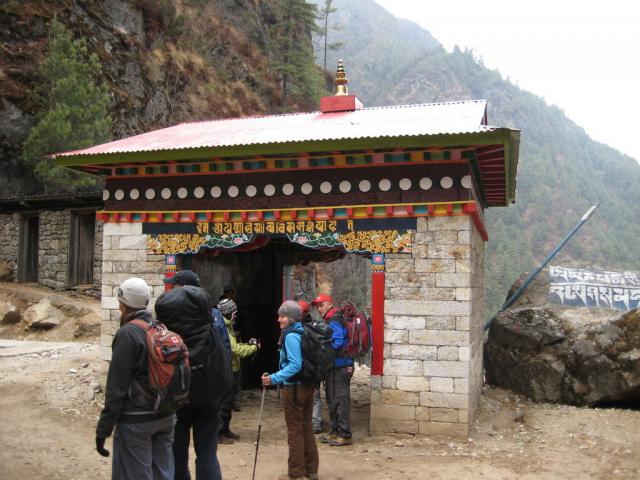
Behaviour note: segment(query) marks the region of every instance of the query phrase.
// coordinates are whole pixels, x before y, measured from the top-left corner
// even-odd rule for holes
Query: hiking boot
[[[234,440],[226,436],[222,435],[220,435],[218,440],[218,444],[234,444]]]
[[[305,477],[292,477],[287,474],[283,474],[278,477],[278,480],[305,480]]]
[[[340,446],[351,445],[352,443],[352,439],[338,436],[333,437],[335,438],[330,439],[328,443],[329,443],[330,446]]]
[[[313,434],[319,434],[323,432],[323,431],[322,427],[313,427],[312,430]]]
[[[220,433],[220,437],[226,437],[232,440],[239,440],[241,436],[229,430],[225,430],[227,431],[221,431]]]
[[[333,433],[325,433],[320,436],[320,442],[323,443],[329,443],[335,438],[337,438],[337,435]]]
[[[318,473],[312,473],[314,474],[309,474],[305,475],[305,478],[308,480],[319,480]]]

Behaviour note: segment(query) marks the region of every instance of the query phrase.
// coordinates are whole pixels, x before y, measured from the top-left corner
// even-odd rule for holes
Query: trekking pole
[[[258,453],[260,436],[261,430],[261,423],[264,404],[266,388],[266,386],[263,386],[262,392],[261,405],[259,413],[258,427],[256,445],[252,477],[252,480],[255,480],[255,474],[257,462],[257,457]],[[269,374],[266,371],[264,374],[265,375]]]

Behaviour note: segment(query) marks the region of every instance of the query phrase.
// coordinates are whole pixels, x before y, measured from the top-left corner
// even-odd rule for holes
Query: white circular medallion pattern
[[[447,176],[443,177],[442,177],[440,181],[440,184],[443,188],[448,189],[452,187],[453,183],[453,181],[451,177]]]
[[[425,190],[429,190],[432,186],[432,180],[428,177],[424,177],[420,179],[419,185],[421,189]]]
[[[348,193],[351,189],[351,184],[349,181],[343,180],[345,181],[341,181],[339,185],[339,190],[343,193]]]
[[[115,191],[114,198],[117,200],[123,200],[125,195],[124,191],[122,189],[118,189]]]
[[[102,194],[103,201],[107,201],[109,199],[110,195],[110,194],[109,190],[105,189],[103,191],[103,196]]]
[[[149,200],[153,200],[155,197],[155,190],[151,188],[148,188],[145,192],[145,197]]]
[[[391,181],[388,179],[381,179],[379,182],[379,188],[380,190],[385,192],[390,190],[391,188]]]
[[[257,193],[257,189],[254,185],[250,185],[248,186],[247,186],[245,191],[246,195],[250,197],[254,197]]]
[[[399,185],[400,189],[405,191],[410,189],[412,185],[412,183],[410,179],[408,178],[403,178],[399,181]]]
[[[364,192],[368,192],[371,188],[371,182],[368,180],[364,179],[359,182],[359,187],[360,191]]]
[[[470,175],[465,175],[461,180],[461,184],[464,188],[469,189],[471,188],[472,184],[472,180]]]
[[[138,189],[134,188],[129,193],[129,195],[132,200],[136,200],[138,199],[140,195],[140,191]]]
[[[194,197],[199,199],[203,197],[205,192],[203,187],[196,187],[194,190],[193,195],[194,193]]]
[[[171,196],[171,191],[170,189],[165,187],[161,191],[161,197],[164,199],[169,199]]]
[[[221,188],[219,186],[216,186],[212,187],[210,192],[212,197],[214,198],[218,198],[221,196],[222,192]]]
[[[266,184],[264,188],[264,194],[267,196],[272,196],[274,195],[276,190],[274,185],[270,184]]]
[[[181,199],[185,199],[188,195],[188,190],[184,187],[180,187],[177,192],[178,197]]]
[[[325,181],[320,184],[320,190],[321,192],[326,194],[330,192],[331,192],[332,188],[331,182]]]
[[[306,195],[310,194],[313,190],[313,186],[309,183],[303,183],[301,186],[301,192]]]
[[[228,189],[227,194],[228,192],[229,197],[234,198],[238,196],[239,192],[239,188],[236,186],[230,186]]]
[[[294,190],[294,186],[290,183],[287,183],[282,186],[282,191],[284,195],[289,195],[293,194]]]

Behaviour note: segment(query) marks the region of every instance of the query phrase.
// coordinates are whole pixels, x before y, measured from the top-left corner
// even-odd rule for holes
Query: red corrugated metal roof
[[[373,108],[333,113],[323,113],[319,112],[239,118],[181,124],[81,150],[59,153],[53,156],[58,157],[158,151],[271,144],[352,139],[474,133],[493,131],[493,127],[486,126],[486,100],[481,100]]]

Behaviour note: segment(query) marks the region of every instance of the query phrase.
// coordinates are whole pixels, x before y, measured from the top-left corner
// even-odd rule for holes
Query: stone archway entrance
[[[371,385],[371,431],[467,436],[482,385],[483,252],[487,234],[483,218],[485,208],[508,205],[514,201],[520,131],[488,125],[485,100],[364,109],[355,96],[346,94],[346,75],[340,70],[338,95],[321,99],[319,112],[183,124],[99,146],[56,156],[59,164],[106,177],[105,210],[97,215],[104,224],[102,305],[105,311],[102,342],[106,359],[119,317],[114,289],[128,276],[139,275],[153,285],[156,298],[163,292],[162,277],[176,268],[176,255],[195,255],[203,249],[239,249],[250,246],[260,236],[284,236],[290,241],[307,247],[337,248],[371,254],[373,351]]]

